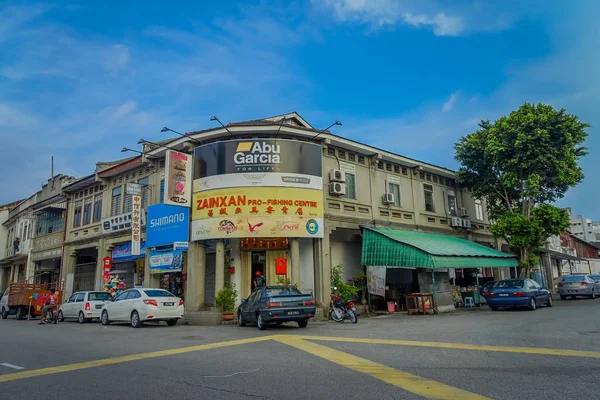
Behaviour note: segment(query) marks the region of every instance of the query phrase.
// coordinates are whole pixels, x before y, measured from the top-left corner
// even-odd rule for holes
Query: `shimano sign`
[[[162,204],[158,204],[148,207],[148,221],[146,229],[146,234],[147,238],[146,243],[146,247],[155,247],[168,245],[172,245],[176,242],[187,242],[189,239],[189,207],[177,206]]]

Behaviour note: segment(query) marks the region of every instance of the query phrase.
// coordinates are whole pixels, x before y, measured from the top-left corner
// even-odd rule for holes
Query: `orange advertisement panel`
[[[290,238],[294,237],[305,238],[323,238],[323,218],[317,218],[296,215],[278,216],[266,215],[268,216],[250,216],[246,217],[240,216],[213,218],[192,221],[192,241],[228,238],[279,238],[283,237]]]
[[[239,187],[210,190],[200,192],[193,194],[193,203],[192,220],[201,220],[207,218],[222,218],[272,216],[293,216],[313,218],[323,218],[323,194],[322,190],[283,187]]]

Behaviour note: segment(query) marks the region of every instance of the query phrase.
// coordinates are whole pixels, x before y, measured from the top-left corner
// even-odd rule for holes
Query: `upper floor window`
[[[388,193],[390,193],[394,196],[394,200],[393,205],[397,207],[400,207],[401,203],[400,202],[400,184],[390,183],[388,185]]]
[[[483,221],[484,219],[484,215],[482,202],[480,199],[476,199],[475,202],[476,219],[479,220]]]
[[[93,198],[89,197],[84,200],[83,213],[83,220],[82,225],[86,225],[90,223],[91,222],[92,214],[92,210]]]
[[[132,211],[133,200],[133,196],[132,195],[128,195],[126,194],[123,201],[123,213],[127,213]]]
[[[75,204],[74,214],[73,227],[74,228],[81,226],[82,214],[83,202],[82,200],[78,200]]]
[[[123,190],[121,186],[118,187],[113,189],[112,193],[111,206],[111,216],[113,216],[121,214],[122,191]]]
[[[423,185],[424,189],[425,210],[431,212],[435,212],[434,200],[433,191],[433,186],[431,185],[425,184]]]
[[[346,195],[343,197],[350,199],[356,199],[356,188],[355,175],[350,173],[345,173],[346,179]]]
[[[39,215],[38,214],[37,223],[38,228],[37,235],[40,236],[57,232],[64,230],[64,219],[63,212],[50,211],[46,211]]]
[[[448,210],[450,215],[453,216],[457,216],[457,207],[456,196],[453,194],[448,194]]]
[[[101,220],[102,216],[102,199],[103,195],[102,194],[98,194],[94,197],[93,214],[93,222],[98,222]]]
[[[142,205],[142,208],[147,208],[149,204],[149,179],[150,178],[146,177],[139,180],[138,183],[142,186],[141,191],[142,189],[142,197],[141,201]]]

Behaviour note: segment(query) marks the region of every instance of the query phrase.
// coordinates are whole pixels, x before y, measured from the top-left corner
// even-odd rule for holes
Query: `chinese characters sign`
[[[132,219],[131,223],[132,229],[131,254],[134,255],[140,255],[141,249],[141,216],[143,213],[142,205],[141,196],[137,195],[132,195]]]
[[[102,222],[102,234],[108,234],[132,229],[132,222],[133,216],[132,212],[126,213],[103,219]],[[144,226],[146,222],[145,219],[145,213],[141,212],[141,225]]]

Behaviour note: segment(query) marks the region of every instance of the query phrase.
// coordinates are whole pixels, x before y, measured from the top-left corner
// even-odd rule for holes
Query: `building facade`
[[[592,220],[585,218],[581,215],[574,216],[571,208],[565,208],[569,216],[571,225],[570,232],[577,237],[587,242],[592,242],[596,241],[596,237]]]

